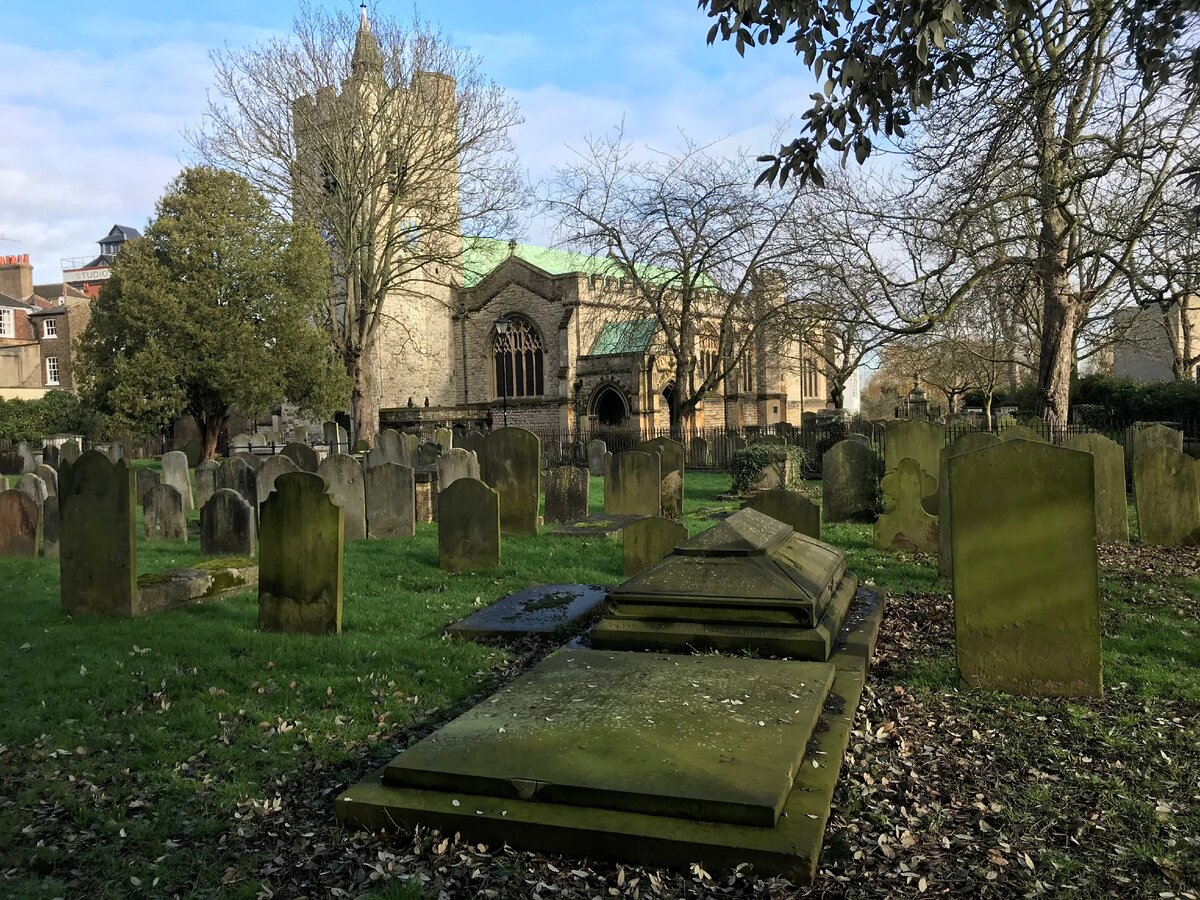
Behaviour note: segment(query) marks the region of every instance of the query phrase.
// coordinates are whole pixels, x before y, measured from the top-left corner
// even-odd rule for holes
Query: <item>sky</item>
[[[143,229],[166,183],[191,160],[183,131],[198,124],[212,80],[211,49],[242,46],[287,33],[299,8],[295,0],[172,2],[133,0],[111,5],[59,0],[49,7],[26,2],[6,9],[0,42],[5,84],[0,101],[0,255],[29,253],[38,284],[60,278],[60,259],[95,255],[98,241],[115,222]],[[758,48],[742,60],[730,44],[705,44],[710,21],[692,0],[558,0],[447,0],[418,4],[381,1],[368,4],[370,14],[408,19],[414,10],[481,57],[484,71],[518,100],[525,122],[512,135],[533,184],[549,176],[589,134],[605,133],[623,121],[627,137],[641,145],[667,149],[679,146],[681,132],[694,140],[767,153],[777,127],[803,112],[815,85],[788,47]],[[553,239],[546,223],[535,220],[516,238],[546,243]],[[357,13],[357,4],[317,0],[321,6]]]

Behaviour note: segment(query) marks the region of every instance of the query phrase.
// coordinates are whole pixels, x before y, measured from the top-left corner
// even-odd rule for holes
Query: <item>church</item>
[[[635,304],[611,302],[622,292],[621,278],[604,261],[563,250],[451,233],[456,242],[455,266],[427,266],[406,289],[388,293],[374,346],[367,362],[380,413],[379,428],[522,426],[540,433],[584,435],[617,430],[647,434],[669,428],[675,369],[653,316],[630,314]],[[801,422],[802,415],[831,408],[825,364],[797,340],[782,341],[761,334],[716,390],[703,398],[688,428],[695,431]],[[440,73],[417,73],[409,86],[390,87],[382,80],[382,56],[363,9],[349,78],[342,85],[341,98],[366,90],[405,92],[454,104],[455,82]],[[458,209],[457,178],[439,184],[439,204]],[[701,376],[716,357],[700,345],[695,351]],[[846,407],[857,408],[858,378],[846,386]],[[340,103],[338,92],[329,87],[314,102]],[[297,129],[297,145],[303,147],[306,136]]]

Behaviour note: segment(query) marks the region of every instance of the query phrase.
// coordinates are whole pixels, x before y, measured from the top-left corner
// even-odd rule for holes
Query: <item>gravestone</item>
[[[278,454],[266,459],[260,469],[256,474],[256,489],[258,505],[260,509],[262,504],[273,489],[276,481],[279,476],[286,473],[301,471],[295,462],[289,457]]]
[[[138,504],[142,505],[148,492],[161,483],[159,471],[147,468],[137,468],[135,472],[136,495]],[[197,494],[199,499],[204,499],[205,495],[203,482],[201,478],[201,470],[197,468]]]
[[[913,459],[902,459],[895,470],[885,474],[881,486],[884,497],[884,507],[874,526],[874,544],[876,549],[917,551],[932,554],[938,552],[938,517],[926,513],[922,500],[937,491],[936,480]]]
[[[1002,441],[1007,441],[1020,439],[1038,442],[1046,442],[1044,436],[1037,431],[1025,425],[1015,424],[1004,428],[1000,431],[999,436]]]
[[[292,460],[300,470],[312,473],[317,473],[319,462],[318,455],[314,449],[308,445],[296,442],[290,442],[280,451],[282,455]]]
[[[938,487],[939,541],[938,545],[939,565],[939,573],[942,577],[952,578],[953,568],[951,535],[952,523],[952,512],[950,508],[949,493],[948,460],[954,456],[991,446],[1000,442],[1000,438],[993,434],[985,432],[971,432],[962,435],[943,448],[940,454]]]
[[[29,443],[25,441],[20,441],[17,445],[17,451],[20,461],[20,470],[18,474],[23,474],[33,472],[37,465],[36,459]]]
[[[661,507],[663,516],[675,519],[681,519],[684,496],[684,485],[686,450],[682,443],[666,437],[661,437],[640,443],[639,449],[651,453],[657,452],[661,453]]]
[[[349,442],[346,429],[334,421],[323,422],[323,433],[324,441],[329,445],[329,454],[349,454]]]
[[[636,520],[621,530],[621,538],[623,549],[623,575],[629,577],[658,562],[671,554],[676,546],[688,538],[688,531],[684,526],[673,520],[657,516],[650,516]]]
[[[1141,542],[1148,545],[1171,546],[1186,546],[1200,544],[1200,490],[1198,483],[1200,465],[1174,447],[1159,445],[1146,448],[1133,461],[1134,494]]]
[[[78,460],[81,454],[80,443],[74,439],[70,439],[63,443],[60,449],[59,458],[59,463],[66,462],[74,463]]]
[[[607,446],[605,441],[598,439],[593,439],[588,441],[586,446],[589,474],[593,476],[603,477],[605,473],[605,455],[607,452]]]
[[[17,490],[0,491],[0,557],[35,557],[38,551],[41,518],[38,505],[28,493]]]
[[[948,462],[952,516],[953,589],[959,681],[966,687],[1002,691],[1020,695],[1098,696],[1102,691],[1097,549],[1093,457],[1089,454],[1054,446],[1042,441],[1014,440],[954,456]]]
[[[589,477],[588,470],[572,466],[561,466],[550,469],[545,488],[545,522],[570,523],[587,516],[589,503]]]
[[[484,470],[485,465],[486,443],[486,435],[480,431],[476,430],[471,430],[464,433],[461,443],[462,448],[475,453],[480,466],[481,473],[480,476],[481,480],[486,480],[486,474]]]
[[[606,454],[606,470],[604,490],[604,512],[614,515],[629,515],[658,516],[662,512],[661,473],[661,456],[657,453],[649,453],[642,451],[625,451],[615,455],[611,453]]]
[[[364,470],[367,533],[371,539],[409,538],[415,534],[415,482],[413,469],[393,463],[386,463]]]
[[[827,523],[870,521],[875,517],[877,498],[877,458],[871,450],[859,442],[843,440],[833,445],[822,457],[822,520]]]
[[[57,558],[59,554],[60,529],[59,525],[60,521],[59,502],[57,496],[51,496],[44,503],[42,507],[42,543],[41,556],[48,558]]]
[[[1095,485],[1097,523],[1097,538],[1100,543],[1129,543],[1127,500],[1124,451],[1121,445],[1099,434],[1089,433],[1069,437],[1064,443],[1067,448],[1091,453],[1094,459]]]
[[[424,442],[419,445],[417,449],[417,468],[426,468],[436,466],[438,459],[443,451],[439,444],[430,442]]]
[[[256,512],[258,507],[257,477],[255,472],[242,458],[226,459],[221,462],[215,475],[215,486],[217,490],[228,489],[233,490],[240,494],[249,506]]]
[[[454,448],[454,436],[451,429],[444,427],[440,427],[434,430],[434,441],[440,448],[443,453],[447,452]]]
[[[420,442],[417,435],[407,432],[399,433],[399,450],[397,462],[400,464],[414,469],[418,467],[418,450]]]
[[[478,460],[474,452],[460,448],[453,448],[448,451],[443,452],[437,461],[438,484],[443,490],[459,478],[472,478],[481,481]]]
[[[326,492],[325,481],[316,474],[301,471],[281,474],[275,479],[275,489],[262,504],[260,520],[259,589],[259,628],[264,631],[316,635],[339,633],[341,629],[344,575],[344,512]]]
[[[367,466],[373,466],[387,463],[402,464],[403,444],[400,433],[393,429],[388,428],[380,432],[376,440],[375,446],[368,453]]]
[[[39,510],[50,495],[46,483],[37,475],[32,472],[27,472],[17,480],[16,489],[28,495],[34,502]]]
[[[499,493],[501,531],[505,534],[537,534],[540,487],[540,441],[534,433],[522,428],[510,427],[491,432],[486,439],[484,468],[488,485]]]
[[[444,633],[469,640],[510,639],[531,635],[561,638],[567,633],[578,630],[604,605],[606,589],[595,585],[571,584],[550,584],[525,588],[485,606],[467,617],[447,626]]]
[[[237,490],[227,488],[219,488],[200,510],[200,533],[201,553],[207,556],[253,558],[255,549],[255,525],[256,511]]]
[[[37,466],[33,474],[42,479],[45,484],[48,496],[53,497],[57,497],[58,491],[58,477],[57,470],[50,465],[45,464]]]
[[[902,459],[911,458],[916,460],[924,471],[932,475],[938,471],[940,449],[945,445],[945,428],[941,425],[920,419],[889,421],[884,437],[884,473],[896,470]]]
[[[439,563],[441,569],[450,572],[466,572],[494,568],[500,564],[500,494],[480,481],[462,478],[456,481],[438,495],[439,516],[438,527]]]
[[[198,440],[192,439],[184,444],[183,451],[188,461],[189,467],[194,469],[199,465],[202,460],[203,454],[203,448]]]
[[[345,511],[343,532],[345,541],[366,539],[366,506],[363,468],[354,457],[344,454],[335,454],[324,458],[316,471],[325,481],[333,501]]]
[[[231,455],[229,459],[238,459],[244,461],[250,468],[256,472],[260,469],[263,464],[264,458],[252,452],[239,452]]]
[[[186,542],[187,538],[186,516],[183,504],[183,499],[178,490],[169,484],[161,484],[156,486],[147,493],[143,502],[143,522],[146,541],[175,541]]]
[[[820,508],[807,497],[801,493],[783,488],[778,488],[762,492],[749,499],[741,508],[750,508],[791,526],[797,533],[820,539]]]
[[[229,442],[229,449],[231,453],[248,451],[254,444],[253,438],[250,434],[242,433],[231,438]]]
[[[1127,442],[1131,460],[1136,460],[1144,451],[1156,446],[1164,446],[1183,452],[1183,433],[1166,425],[1156,423],[1140,428],[1130,428],[1127,433]]]
[[[162,483],[174,488],[179,492],[185,511],[194,508],[187,459],[186,455],[180,451],[170,451],[161,457]]]
[[[202,507],[211,497],[217,489],[217,473],[221,464],[216,460],[211,459],[201,462],[196,468],[196,485],[197,503]],[[147,492],[158,483],[157,476],[153,484],[146,480],[145,487]],[[142,483],[139,469],[139,503],[145,496],[141,491]]]
[[[703,468],[709,466],[709,448],[708,441],[702,437],[697,437],[692,439],[689,447],[688,462],[689,465],[696,468]]]
[[[69,614],[133,615],[139,610],[135,526],[135,491],[132,471],[124,461],[114,464],[101,451],[89,450],[73,462],[64,461],[59,473],[60,549],[60,593],[63,610]]]

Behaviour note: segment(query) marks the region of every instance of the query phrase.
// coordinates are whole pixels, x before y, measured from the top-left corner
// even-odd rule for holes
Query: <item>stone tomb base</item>
[[[605,600],[607,588],[593,585],[573,584],[536,585],[513,593],[448,626],[445,630],[447,634],[470,640],[513,639],[529,635],[550,636],[578,631],[598,610]]]
[[[339,821],[373,829],[427,826],[475,840],[580,857],[597,857],[653,865],[685,866],[696,861],[713,870],[751,863],[755,871],[809,882],[814,877],[831,800],[881,618],[882,602],[867,592],[828,663],[571,649],[560,650],[498,693],[414,746],[336,800]]]
[[[619,542],[623,528],[645,516],[636,515],[596,514],[569,524],[565,524],[549,532],[551,536],[590,539],[604,539]]]

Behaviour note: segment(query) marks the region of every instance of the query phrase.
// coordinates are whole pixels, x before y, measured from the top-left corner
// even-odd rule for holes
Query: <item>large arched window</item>
[[[544,357],[542,341],[535,327],[527,320],[515,315],[509,316],[510,324],[506,334],[493,333],[493,349],[496,396],[515,397],[525,397],[540,396],[544,394]]]

